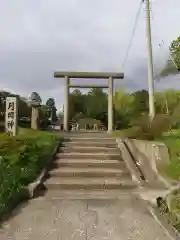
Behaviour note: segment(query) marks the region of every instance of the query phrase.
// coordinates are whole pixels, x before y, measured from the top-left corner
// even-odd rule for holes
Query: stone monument
[[[10,136],[16,136],[17,134],[18,118],[18,102],[17,97],[7,97],[6,100],[6,108],[5,123],[5,127],[6,133]]]

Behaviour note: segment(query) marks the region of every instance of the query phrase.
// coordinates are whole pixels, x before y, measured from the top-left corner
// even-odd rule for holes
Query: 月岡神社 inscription
[[[18,114],[17,98],[15,97],[7,97],[6,100],[6,116],[5,123],[6,133],[10,136],[16,136],[17,134],[17,112]]]

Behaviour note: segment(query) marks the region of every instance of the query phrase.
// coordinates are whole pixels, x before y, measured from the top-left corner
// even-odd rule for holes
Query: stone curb
[[[161,212],[162,203],[163,204],[165,204],[165,206],[167,209],[167,213],[170,214],[170,215],[172,219],[170,219],[170,221],[174,219],[175,220],[179,222],[180,224],[180,215],[171,208],[171,205],[173,198],[175,192],[180,189],[180,186],[178,185],[175,187],[171,188],[167,194],[165,196],[161,197],[160,198],[162,202],[161,202],[159,206],[158,205],[158,198],[156,199],[157,201],[157,206],[158,210],[160,213],[162,217],[166,218],[167,217],[163,216],[163,212]],[[176,228],[171,224],[172,229],[174,230],[176,234],[179,238],[177,239],[180,239],[180,234]]]
[[[119,147],[120,153],[128,169],[131,174],[132,180],[136,185],[141,187],[144,186],[145,182],[146,181],[142,179],[141,174],[135,163],[132,158],[132,155],[131,157],[129,150],[128,152],[124,143],[123,139],[119,138],[118,139],[117,137],[116,142],[118,149]]]
[[[41,172],[37,179],[33,182],[28,185],[27,188],[27,189],[29,193],[29,197],[32,198],[34,197],[37,190],[42,184],[47,173],[49,168],[50,163],[54,160],[54,158],[58,151],[60,146],[61,142],[58,141],[51,155],[50,155],[47,163],[43,170]]]
[[[179,240],[180,238],[180,233],[170,224],[165,216],[163,216],[158,208],[158,207],[149,206],[149,211],[152,215],[153,217],[156,221],[164,230],[169,237],[169,239],[174,240]]]
[[[159,207],[158,208],[158,203],[157,203],[159,198],[166,200],[166,196],[168,195],[179,187],[179,186],[171,187],[171,188],[167,190],[150,190],[148,191],[145,187],[143,190],[143,188],[138,192],[136,194],[140,199],[144,200],[145,203],[149,211],[155,220],[164,230],[169,237],[169,239],[173,240],[180,239],[180,234],[175,227],[171,224],[169,222],[166,216],[162,214],[162,213]]]

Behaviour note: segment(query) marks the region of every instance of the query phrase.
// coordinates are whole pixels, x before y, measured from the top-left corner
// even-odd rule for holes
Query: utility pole
[[[153,63],[152,48],[151,31],[150,13],[150,1],[148,0],[143,0],[144,3],[145,1],[146,19],[146,31],[147,39],[148,57],[148,83],[149,101],[149,115],[151,121],[155,116],[155,111],[154,94],[154,87],[153,70]]]

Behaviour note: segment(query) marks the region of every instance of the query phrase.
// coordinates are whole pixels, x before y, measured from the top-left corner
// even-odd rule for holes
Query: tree
[[[46,106],[51,107],[49,108],[55,107],[55,102],[54,98],[48,98],[48,100],[46,102]]]
[[[178,68],[179,70],[180,68],[180,36],[178,37],[177,38],[177,39],[172,41],[170,48],[170,54],[174,62]]]
[[[108,100],[107,95],[104,91],[103,93],[103,89],[99,88],[92,88],[88,93],[86,99],[86,107],[85,115],[90,118],[93,118],[99,120],[106,126],[107,126],[107,120],[108,104]]]
[[[39,104],[37,105],[41,104],[42,100],[40,96],[37,92],[32,92],[31,97],[30,95],[30,99],[31,103],[36,105]]]
[[[108,106],[107,103],[107,94],[100,88],[93,88],[92,90],[91,88],[87,94],[83,94],[78,90],[77,89],[73,91],[70,95],[69,100],[69,115],[70,121],[72,120],[76,121],[76,120],[81,118],[92,119],[97,119],[99,120],[106,125],[107,125],[107,110]]]
[[[132,110],[132,104],[134,100],[134,96],[129,94],[128,94],[121,89],[119,89],[115,92],[114,97],[114,105],[115,109],[117,112],[121,112],[123,115],[130,114],[130,113]]]
[[[70,94],[69,101],[69,118],[72,119],[78,114],[81,113],[84,115],[85,111],[86,101],[86,95],[81,93],[81,91],[80,91],[76,89],[77,90],[75,90]]]
[[[57,111],[55,104],[55,102],[54,98],[48,98],[47,102],[46,100],[46,105],[45,105],[47,109],[46,114],[49,119],[51,119],[52,122],[55,122],[57,119],[56,111]]]
[[[163,92],[165,101],[166,113],[172,114],[172,113],[176,107],[180,104],[180,91],[177,91],[175,90],[170,89]]]
[[[141,114],[148,112],[149,105],[148,104],[149,100],[149,96],[147,91],[143,89],[144,90],[140,90],[135,92],[130,95],[133,96],[133,115],[135,116],[139,116]]]
[[[179,70],[180,72],[180,36],[178,37],[174,40],[172,42],[169,51],[170,49],[170,56],[165,67],[161,73],[160,75],[163,76],[167,76],[171,74],[173,74],[173,75],[178,73]]]
[[[9,92],[3,91],[1,91],[0,94],[0,119],[4,121],[5,112],[6,104],[6,97],[17,97],[18,101],[18,114],[19,120],[22,118],[30,118],[31,114],[31,110],[30,107],[26,101],[20,96],[16,94],[13,94]]]
[[[129,126],[132,115],[133,107],[134,96],[126,93],[126,92],[121,89],[119,89],[115,92],[114,99],[114,120],[118,128],[125,128]]]
[[[22,99],[20,98],[22,97],[19,97],[18,106],[19,104],[18,109],[18,113],[19,119],[24,118],[30,118],[31,114],[31,109],[27,102],[26,102]]]
[[[155,92],[155,102],[156,112],[157,114],[168,113],[168,109],[166,96],[165,96],[164,92]]]

